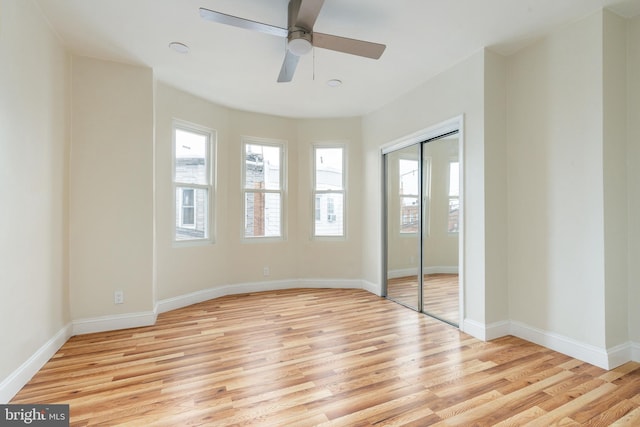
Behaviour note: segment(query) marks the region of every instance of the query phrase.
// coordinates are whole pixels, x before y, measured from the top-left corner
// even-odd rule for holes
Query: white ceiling
[[[287,0],[36,0],[55,31],[72,52],[86,56],[148,66],[153,68],[156,79],[209,100],[232,108],[292,117],[338,117],[363,115],[381,107],[484,47],[489,47],[498,53],[510,54],[539,37],[607,6],[620,15],[630,17],[640,13],[640,0],[326,0],[314,27],[315,31],[386,44],[387,49],[378,61],[317,48],[301,59],[292,83],[276,83],[285,51],[285,40],[278,37],[206,21],[199,17],[200,7],[282,27],[287,27]],[[187,55],[174,52],[167,46],[175,40],[191,47]],[[344,85],[333,89],[325,83],[330,79],[341,79]]]

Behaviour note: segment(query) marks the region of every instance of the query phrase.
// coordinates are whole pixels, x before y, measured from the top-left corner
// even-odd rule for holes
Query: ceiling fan
[[[325,0],[290,0],[288,8],[288,28],[283,28],[230,15],[200,7],[200,14],[202,18],[215,22],[225,24],[287,38],[287,51],[278,78],[278,82],[291,82],[300,57],[309,52],[313,47],[317,47],[369,58],[374,59],[379,59],[386,47],[386,45],[327,34],[314,32],[313,27]]]

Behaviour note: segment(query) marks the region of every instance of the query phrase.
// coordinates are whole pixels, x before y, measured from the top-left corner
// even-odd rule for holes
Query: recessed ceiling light
[[[188,53],[190,49],[189,48],[188,46],[182,43],[178,42],[171,42],[169,45],[170,48],[176,52],[183,54],[184,54]]]
[[[332,79],[327,81],[327,85],[331,87],[337,87],[341,85],[342,83],[342,81],[338,79]]]

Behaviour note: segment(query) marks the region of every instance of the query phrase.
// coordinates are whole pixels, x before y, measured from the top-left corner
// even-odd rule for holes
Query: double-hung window
[[[245,239],[262,238],[283,238],[283,219],[285,188],[285,152],[283,143],[275,141],[251,138],[245,138],[243,142],[243,182],[244,204],[244,235]]]
[[[344,146],[332,146],[318,145],[313,147],[314,169],[314,224],[313,233],[314,237],[343,237],[345,233],[345,154]]]
[[[212,240],[211,226],[212,220],[211,216],[213,199],[213,158],[215,139],[215,131],[177,121],[173,123],[173,168],[174,208],[175,219],[174,226],[174,242],[204,242]]]

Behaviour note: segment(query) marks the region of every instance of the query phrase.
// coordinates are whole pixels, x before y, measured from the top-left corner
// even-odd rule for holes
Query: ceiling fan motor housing
[[[310,52],[313,46],[312,43],[312,28],[304,28],[299,21],[297,22],[299,15],[301,3],[301,0],[290,0],[288,7],[288,38],[287,49],[293,54],[297,56],[302,56]]]
[[[293,54],[297,56],[301,56],[306,54],[310,52],[313,46],[312,43],[312,33],[298,27],[290,28],[288,38],[288,50]]]

